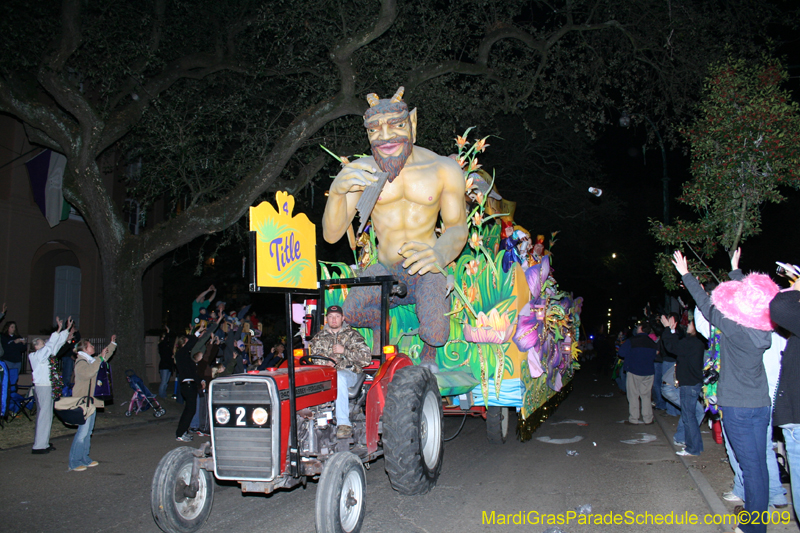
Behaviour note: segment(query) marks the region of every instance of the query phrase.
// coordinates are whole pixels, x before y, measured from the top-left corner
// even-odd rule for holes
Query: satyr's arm
[[[371,174],[378,171],[374,164],[360,161],[350,163],[342,169],[331,185],[323,217],[323,238],[330,243],[336,243],[344,234],[354,218],[358,201],[365,187],[376,181],[377,179]]]
[[[444,224],[445,230],[438,240],[435,248],[443,257],[442,269],[457,258],[463,249],[468,237],[465,196],[466,191],[464,178],[460,167],[455,164],[447,166],[446,175],[441,205],[441,217]]]
[[[409,274],[424,274],[430,272],[438,272],[437,265],[443,269],[451,262],[455,260],[461,252],[467,240],[467,228],[465,194],[466,189],[463,174],[458,164],[447,158],[438,173],[439,178],[442,182],[442,192],[440,200],[440,213],[445,230],[437,240],[433,248],[416,242],[405,243],[399,250],[399,254],[406,258],[402,266],[408,269]]]

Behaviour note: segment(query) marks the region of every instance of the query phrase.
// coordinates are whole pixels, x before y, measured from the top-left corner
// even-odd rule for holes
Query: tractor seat
[[[362,371],[360,374],[357,374],[357,381],[353,386],[348,388],[348,397],[350,400],[354,399],[358,397],[362,389],[364,383],[368,373]]]

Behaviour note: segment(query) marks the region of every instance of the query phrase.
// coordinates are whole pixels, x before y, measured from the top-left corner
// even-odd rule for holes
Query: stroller
[[[130,369],[125,372],[126,378],[134,393],[125,414],[128,417],[141,412],[145,411],[153,406],[155,418],[159,418],[165,414],[166,410],[160,405],[155,396],[145,385],[142,379],[137,376],[133,370]]]

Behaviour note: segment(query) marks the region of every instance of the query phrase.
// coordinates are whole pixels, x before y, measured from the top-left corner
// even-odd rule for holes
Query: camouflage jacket
[[[338,361],[335,367],[340,370],[349,370],[355,373],[361,373],[363,367],[369,365],[372,359],[370,350],[361,334],[350,327],[347,323],[343,323],[338,333],[331,332],[327,326],[312,339],[309,345],[309,354],[326,356]],[[344,346],[345,350],[343,354],[333,354],[333,347],[336,343]],[[326,361],[314,361],[318,363],[331,365]]]

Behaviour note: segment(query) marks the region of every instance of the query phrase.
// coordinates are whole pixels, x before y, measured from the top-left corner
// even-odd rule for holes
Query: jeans
[[[787,457],[789,465],[790,474],[795,473],[791,477],[792,500],[795,507],[795,513],[797,516],[797,510],[800,506],[800,424],[788,424],[782,427],[785,443]]]
[[[662,368],[663,363],[659,362],[654,362],[654,379],[652,391],[652,396],[655,403],[655,408],[661,410],[666,409],[666,403],[662,396],[661,390],[662,374],[663,369]]]
[[[18,371],[18,376],[22,371],[22,362],[10,362],[6,360],[4,360],[9,370],[16,368]],[[11,383],[8,384],[11,385]]]
[[[627,393],[627,372],[621,369],[618,376],[615,380],[618,386],[623,393]]]
[[[766,533],[767,525],[760,522],[761,513],[767,510],[769,501],[769,477],[766,458],[767,449],[765,436],[769,425],[771,406],[752,408],[719,406],[726,434],[741,469],[745,492],[744,505],[745,511],[751,513],[751,522],[757,523],[740,524],[739,528],[746,533]]]
[[[788,503],[786,496],[786,491],[783,487],[780,481],[780,473],[772,440],[772,425],[771,420],[767,430],[766,447],[766,457],[769,479],[769,505],[783,505]],[[734,485],[732,491],[734,495],[743,500],[745,495],[741,469],[732,450],[727,436],[725,432],[725,423],[722,424],[724,438],[724,442],[731,467],[734,473]]]
[[[683,418],[681,417],[678,422],[675,434],[673,437],[674,441],[682,444],[686,444],[685,428]],[[695,402],[694,408],[697,421],[698,429],[705,416],[705,412],[703,404],[699,402]],[[702,384],[699,385],[698,399],[702,391]],[[680,387],[675,389],[678,392],[680,398]]]
[[[702,416],[698,419],[696,407],[700,405],[698,401],[702,387],[702,383],[694,385],[679,387],[681,406],[681,417],[679,423],[679,429],[683,428],[685,434],[686,452],[696,456],[703,452],[703,445],[702,436],[700,432],[699,426],[702,421]]]
[[[47,449],[50,444],[49,440],[50,438],[53,416],[53,407],[54,401],[52,397],[52,387],[49,386],[35,385],[34,390],[37,407],[37,411],[35,429],[35,440],[33,445],[33,449]]]
[[[161,369],[159,371],[161,379],[161,383],[159,388],[158,395],[160,397],[166,399],[167,395],[167,391],[170,377],[172,372],[168,369]]]
[[[337,370],[337,395],[335,404],[337,425],[351,425],[349,417],[349,393],[348,388],[356,383],[358,378],[357,374],[347,370]]]
[[[680,416],[680,397],[678,389],[674,387],[675,373],[675,361],[664,361],[662,364],[662,381],[661,390],[662,398],[666,400],[666,411],[669,416]]]
[[[95,423],[96,411],[91,416],[87,418],[85,423],[79,426],[73,440],[69,455],[69,467],[71,470],[81,466],[88,466],[92,461],[89,456],[91,444],[90,440]]]
[[[72,384],[72,377],[74,366],[74,361],[71,355],[69,355],[61,358],[62,368],[62,377],[64,385]]]

